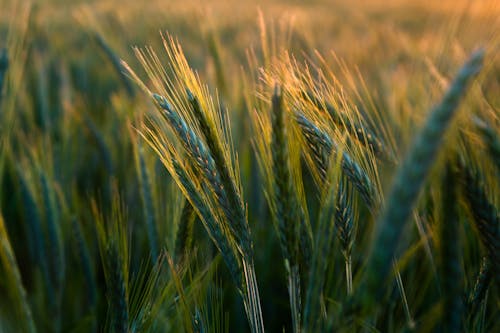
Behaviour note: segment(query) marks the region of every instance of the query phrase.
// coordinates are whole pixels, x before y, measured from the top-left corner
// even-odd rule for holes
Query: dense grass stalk
[[[20,188],[23,204],[25,208],[24,215],[25,220],[27,223],[29,233],[28,237],[34,246],[33,247],[34,252],[33,255],[34,264],[40,268],[46,290],[46,296],[52,309],[54,306],[55,294],[50,276],[50,272],[49,263],[47,262],[45,237],[42,228],[42,223],[41,223],[39,210],[32,193],[20,170],[19,173]]]
[[[110,240],[106,246],[105,252],[107,264],[107,268],[108,276],[106,277],[106,281],[108,292],[108,300],[109,304],[108,313],[110,317],[110,323],[112,331],[119,333],[128,333],[128,324],[129,316],[128,303],[127,288],[126,286],[127,282],[125,277],[123,264],[117,244],[114,240]]]
[[[3,95],[3,88],[7,71],[8,70],[9,62],[8,54],[7,49],[3,48],[1,49],[0,50],[0,106],[1,108],[1,104]]]
[[[74,236],[76,244],[76,248],[82,269],[87,291],[86,294],[90,308],[94,308],[96,306],[97,298],[97,289],[94,271],[90,253],[89,248],[82,231],[81,225],[77,218],[71,218]]]
[[[288,148],[288,127],[286,122],[283,101],[281,93],[276,86],[272,99],[271,123],[272,129],[271,151],[272,155],[273,175],[273,182],[272,189],[274,190],[273,197],[274,205],[276,210],[274,218],[288,277],[288,286],[292,316],[292,324],[294,332],[300,332],[301,312],[301,308],[299,264],[299,238],[301,223],[300,208],[294,187],[290,168],[290,164]]]
[[[500,233],[499,229],[500,223],[500,217],[498,209],[490,202],[486,194],[479,175],[474,175],[470,169],[462,168],[463,189],[470,211],[471,212],[477,229],[479,233],[479,237],[484,247],[486,248],[489,259],[491,261],[493,270],[495,272],[494,277],[500,287]]]
[[[156,224],[156,217],[153,198],[152,186],[141,146],[138,147],[139,180],[141,191],[141,198],[143,211],[148,237],[151,256],[151,260],[153,264],[157,262],[159,248],[158,235]]]
[[[416,138],[403,163],[398,169],[383,212],[379,218],[372,244],[372,251],[369,259],[366,274],[367,281],[366,300],[373,304],[383,290],[379,286],[386,278],[390,271],[392,258],[396,253],[396,248],[403,229],[412,212],[427,176],[436,158],[443,139],[444,134],[457,110],[460,100],[464,97],[468,84],[481,68],[484,53],[482,50],[473,54],[459,72],[441,101],[431,112],[424,126]]]
[[[129,329],[130,320],[129,295],[130,290],[129,285],[129,243],[123,205],[115,182],[112,189],[112,198],[111,207],[109,207],[108,216],[104,217],[97,207],[95,201],[90,202],[93,213],[98,238],[99,248],[104,275],[106,288],[106,297],[108,302],[106,329],[116,332],[127,333]]]
[[[126,71],[123,67],[120,59],[115,52],[111,47],[106,41],[103,36],[95,32],[94,39],[97,44],[102,50],[111,63],[115,71],[119,76],[122,83],[129,97],[135,97],[135,89],[133,84],[129,78],[126,74],[125,75]]]
[[[496,167],[499,175],[500,175],[500,139],[498,134],[487,124],[478,118],[475,123],[481,134],[488,148],[490,155],[492,161]]]
[[[193,233],[194,225],[196,218],[196,212],[190,202],[186,200],[183,206],[180,217],[177,230],[175,242],[175,258],[177,265],[184,263],[187,253],[188,255],[192,247],[193,241]]]
[[[96,125],[89,116],[85,115],[83,117],[85,124],[96,143],[97,148],[103,160],[104,167],[109,175],[113,175],[115,168],[113,161],[112,154],[101,132]]]
[[[445,172],[442,187],[442,211],[443,215],[440,222],[440,233],[441,271],[440,278],[443,297],[442,308],[443,309],[441,323],[443,332],[461,332],[461,320],[463,308],[462,300],[463,280],[463,274],[461,270],[461,246],[459,228],[459,222],[456,204],[457,200],[456,186],[457,178],[450,165],[448,165]]]
[[[470,292],[468,296],[467,303],[467,307],[468,313],[470,318],[474,318],[478,310],[481,303],[485,301],[485,297],[492,277],[492,272],[493,272],[489,258],[485,256],[482,261],[480,269],[477,276],[476,281],[473,288]]]
[[[296,119],[305,137],[306,141],[314,156],[313,156],[318,165],[321,178],[325,179],[331,154],[339,150],[337,145],[330,136],[319,128],[301,113],[296,113]],[[372,182],[364,170],[351,158],[347,152],[343,151],[342,154],[341,167],[348,180],[354,185],[364,202],[371,210],[375,209],[379,200]]]
[[[36,69],[37,67],[36,79],[37,112],[38,111],[36,122],[38,120],[41,130],[49,132],[52,126],[51,111],[49,99],[49,89],[47,68],[46,64],[42,60],[41,54],[37,54],[39,55],[35,58]]]
[[[54,304],[54,330],[59,332],[61,323],[61,305],[64,287],[65,263],[63,245],[63,241],[60,228],[59,219],[57,215],[54,200],[47,177],[42,171],[40,177],[46,220],[46,224],[49,243],[48,254],[49,256],[53,288],[56,294],[54,300],[50,302]]]
[[[333,235],[333,231],[331,227],[330,219],[324,216],[320,218],[318,230],[316,235],[314,252],[308,283],[303,314],[302,330],[305,332],[315,332],[321,330],[321,318],[320,311],[322,299],[322,292],[325,278],[326,266],[324,262],[325,258],[329,258],[329,253],[331,246],[331,240]],[[332,208],[329,215],[331,216],[334,213]]]
[[[228,92],[225,75],[224,62],[221,55],[222,51],[219,40],[217,38],[215,33],[211,32],[208,35],[208,49],[210,53],[214,62],[217,86],[220,90],[224,96],[227,96]]]
[[[24,331],[30,333],[35,333],[36,329],[26,291],[24,287],[14,252],[12,248],[4,221],[3,216],[0,214],[0,272],[2,272],[2,283],[7,289],[11,297],[10,300],[14,302],[15,312],[18,317],[12,320],[19,320],[18,324],[24,327]]]
[[[323,290],[327,268],[327,262],[331,257],[332,247],[332,243],[335,236],[335,220],[337,196],[339,190],[338,181],[332,167],[329,171],[328,183],[332,184],[325,189],[322,205],[315,234],[314,248],[309,275],[305,300],[303,315],[302,330],[305,332],[319,332],[323,330],[324,316],[321,310],[324,300]],[[339,155],[336,162],[340,168],[341,160]]]

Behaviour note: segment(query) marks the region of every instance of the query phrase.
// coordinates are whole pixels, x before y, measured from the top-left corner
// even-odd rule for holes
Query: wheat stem
[[[390,271],[392,258],[396,253],[396,248],[403,229],[412,212],[426,178],[437,156],[438,151],[442,144],[444,134],[457,110],[460,101],[465,94],[468,84],[481,68],[484,55],[484,51],[478,51],[470,58],[458,73],[455,79],[441,101],[431,112],[425,124],[415,140],[404,161],[397,171],[385,208],[378,221],[372,244],[372,250],[366,274],[367,280],[367,288],[366,292],[367,300],[374,303],[382,291],[380,285],[385,279]]]
[[[141,198],[144,217],[146,224],[152,263],[156,263],[158,256],[158,251],[159,247],[158,243],[158,233],[156,225],[156,217],[153,199],[152,187],[151,184],[149,174],[143,154],[142,147],[139,146],[138,150],[139,166],[139,179],[141,191]]]
[[[442,328],[444,332],[460,332],[461,325],[462,305],[462,283],[463,277],[460,260],[461,256],[458,217],[456,205],[457,197],[455,188],[456,174],[452,170],[449,164],[445,171],[442,187],[443,188],[442,211],[444,215],[440,222],[440,227],[441,271],[441,289],[443,293],[443,307]]]

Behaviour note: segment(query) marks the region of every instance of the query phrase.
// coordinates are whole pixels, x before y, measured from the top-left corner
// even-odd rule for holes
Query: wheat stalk
[[[467,305],[470,318],[474,318],[478,310],[479,306],[485,299],[486,294],[492,277],[492,270],[491,263],[488,257],[486,255],[482,260],[481,266],[477,276],[476,281],[473,288],[470,292],[467,301]]]
[[[293,332],[300,332],[301,312],[300,280],[299,257],[300,230],[302,217],[299,212],[301,211],[291,175],[288,148],[288,127],[286,122],[283,101],[280,89],[277,85],[272,98],[271,123],[272,133],[271,146],[273,178],[271,187],[274,191],[273,196],[273,202],[276,209],[274,216],[275,219],[283,257],[284,258],[288,276],[288,288],[292,318]]]
[[[1,104],[3,95],[3,88],[7,71],[8,70],[9,62],[8,54],[7,49],[3,48],[0,51],[0,106],[1,108]]]
[[[141,192],[141,197],[142,205],[147,231],[152,262],[155,263],[158,258],[158,252],[159,246],[158,237],[158,233],[156,225],[156,217],[153,199],[152,187],[149,174],[144,157],[142,146],[138,145],[138,167],[139,181]]]
[[[483,139],[487,146],[490,154],[491,159],[496,167],[499,175],[500,175],[500,139],[498,135],[486,122],[479,118],[475,118],[475,123],[483,138]]]
[[[96,305],[97,299],[97,288],[95,279],[94,272],[88,245],[84,237],[81,225],[77,218],[71,218],[78,256],[80,260],[87,289],[88,292],[86,293],[90,307],[92,308]]]
[[[461,257],[458,213],[456,205],[457,199],[456,187],[457,173],[453,171],[451,165],[447,164],[442,185],[443,192],[442,195],[442,208],[443,215],[440,224],[441,275],[441,288],[443,295],[443,301],[442,330],[445,332],[461,332],[462,302],[462,283],[463,277],[460,260]]]
[[[179,220],[177,234],[176,232],[175,247],[175,256],[176,262],[178,266],[184,262],[186,256],[191,249],[193,241],[193,235],[194,223],[196,219],[196,212],[190,202],[186,200],[183,206]]]
[[[482,50],[474,53],[461,69],[440,103],[431,112],[424,126],[417,136],[404,161],[397,171],[383,212],[378,220],[366,274],[367,282],[366,298],[373,304],[383,291],[380,285],[390,272],[392,258],[395,254],[397,245],[403,229],[412,212],[426,178],[435,160],[442,143],[444,134],[457,110],[460,100],[464,97],[468,84],[481,68],[484,54]]]
[[[63,246],[63,241],[59,224],[59,220],[56,216],[52,193],[49,187],[47,176],[42,172],[40,174],[40,180],[45,211],[48,236],[50,245],[48,249],[48,254],[50,259],[52,282],[55,294],[55,298],[52,302],[54,305],[53,311],[54,319],[54,330],[59,332],[61,323],[61,305],[63,293],[65,270],[65,264]]]
[[[466,198],[470,210],[474,219],[475,225],[479,233],[479,237],[483,245],[487,249],[488,256],[492,263],[492,268],[495,273],[494,277],[498,284],[500,281],[500,233],[499,229],[500,223],[500,217],[498,209],[489,201],[484,189],[479,173],[473,174],[472,171],[462,166],[462,176],[463,184],[462,188]]]
[[[9,287],[8,292],[14,299],[10,301],[14,301],[17,313],[22,321],[17,323],[19,326],[16,327],[24,326],[26,332],[33,333],[37,331],[34,322],[26,291],[24,287],[18,265],[16,261],[15,255],[11,245],[3,217],[0,213],[0,262],[3,267],[0,266],[2,274],[2,283],[5,283],[5,287]]]

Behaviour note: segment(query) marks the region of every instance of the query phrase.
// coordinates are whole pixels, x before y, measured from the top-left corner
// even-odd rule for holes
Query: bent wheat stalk
[[[417,136],[404,161],[398,169],[383,212],[379,218],[372,244],[372,249],[366,273],[366,283],[365,298],[369,303],[374,304],[383,291],[380,286],[390,272],[392,258],[395,254],[397,245],[403,229],[412,212],[426,178],[435,160],[442,143],[444,134],[457,110],[460,101],[464,96],[469,83],[482,67],[484,52],[481,50],[474,53],[461,69],[440,103],[433,109],[421,131]]]

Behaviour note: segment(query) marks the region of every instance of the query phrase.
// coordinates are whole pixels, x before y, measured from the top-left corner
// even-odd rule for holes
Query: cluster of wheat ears
[[[202,306],[207,276],[214,276],[214,266],[193,262],[199,238],[208,236],[229,275],[223,291],[239,295],[251,332],[262,332],[274,318],[264,310],[266,301],[276,297],[269,286],[264,294],[259,289],[266,266],[256,264],[263,261],[269,266],[280,265],[285,275],[272,276],[274,283],[286,285],[288,300],[281,300],[289,311],[291,332],[378,331],[410,330],[454,332],[485,329],[485,316],[498,314],[500,273],[499,199],[500,149],[498,114],[471,112],[460,103],[480,87],[475,78],[480,77],[488,52],[476,50],[450,81],[447,88],[428,114],[408,147],[400,147],[397,119],[379,110],[340,83],[330,68],[298,62],[285,51],[267,56],[256,72],[244,76],[244,96],[252,143],[267,214],[250,213],[244,194],[240,159],[232,132],[232,112],[190,67],[178,41],[167,35],[163,40],[168,60],[163,60],[150,48],[134,49],[146,76],[117,58],[113,60],[130,92],[134,81],[148,99],[139,105],[149,110],[128,124],[136,166],[143,228],[151,260],[133,271],[130,267],[131,247],[124,199],[120,198],[119,184],[107,182],[110,199],[105,210],[100,198],[92,197],[89,214],[95,225],[100,260],[95,259],[77,217],[70,219],[69,227],[55,222],[65,209],[61,189],[54,187],[43,168],[35,168],[28,177],[22,169],[28,161],[41,160],[34,149],[29,159],[10,168],[17,177],[30,245],[29,250],[39,268],[33,289],[41,288],[42,300],[29,296],[4,221],[0,218],[0,284],[6,287],[21,331],[34,332],[43,327],[59,332],[64,326],[66,296],[72,269],[66,267],[64,234],[69,234],[80,259],[81,275],[71,281],[72,289],[84,286],[86,302],[93,310],[86,329],[105,329],[117,332],[156,331],[219,331],[227,328],[216,306],[226,303],[215,299],[208,309]],[[155,206],[160,205],[159,184],[153,181],[147,153],[153,151],[182,194],[173,246],[165,244]],[[469,237],[477,238],[481,244],[468,255],[484,261],[472,282],[466,282],[463,266],[464,239],[475,244]],[[259,236],[272,233],[278,241],[281,260],[275,262],[255,244]],[[40,321],[31,304],[46,304],[48,319]],[[0,53],[0,87],[9,65],[6,56]],[[384,321],[393,322],[392,316],[403,316],[400,327],[386,327]],[[107,155],[106,144],[95,133],[95,142]],[[99,261],[104,282],[95,277]],[[464,223],[474,234],[463,236]],[[197,223],[202,223],[205,233],[196,232]],[[257,230],[249,216],[260,219]],[[467,122],[467,133],[458,127]],[[423,288],[419,297],[419,274]],[[411,284],[411,297],[404,289]],[[41,192],[35,196],[34,182]],[[113,171],[113,162],[104,162]],[[92,136],[93,124],[87,124]],[[487,322],[498,329],[498,323]]]
[[[375,312],[386,292],[384,282],[392,278],[399,242],[440,150],[446,133],[470,84],[482,68],[484,52],[480,50],[475,52],[459,71],[441,101],[431,110],[424,125],[401,161],[396,158],[385,137],[369,129],[355,110],[329,104],[323,97],[321,89],[293,63],[271,65],[269,71],[263,70],[256,105],[251,115],[255,135],[253,143],[264,182],[266,199],[270,209],[285,268],[293,331],[316,332],[324,330],[330,331],[349,322],[353,311]],[[188,64],[180,46],[171,36],[163,39],[170,63],[167,70],[152,49],[135,49],[150,81],[149,87],[124,63],[130,75],[154,101],[156,109],[139,129],[141,135],[155,151],[187,199],[186,205],[196,212],[227,266],[235,286],[242,298],[251,332],[264,332],[264,325],[254,263],[255,251],[241,187],[237,157],[231,138],[229,119]],[[472,170],[464,155],[457,151],[448,155],[443,165],[443,208],[446,219],[439,232],[442,259],[439,265],[443,296],[443,331],[460,331],[462,316],[482,302],[490,279],[499,282],[499,217],[497,209],[488,201],[479,170]],[[463,310],[459,263],[460,247],[455,209],[459,186],[466,199],[485,250],[485,265],[479,275],[477,283],[468,300],[469,310]],[[345,259],[346,295],[336,315],[332,316],[323,297],[327,259],[333,250],[340,250]],[[366,260],[353,282],[352,252],[356,226],[360,223],[356,205],[363,205],[376,220]],[[321,205],[313,230],[304,196],[301,174],[301,158],[305,159],[310,172],[314,175]],[[499,140],[494,130],[480,119],[474,118],[477,128],[490,152],[490,157],[500,173]],[[393,181],[385,201],[377,182],[378,168],[395,167]],[[177,255],[181,258],[190,226],[181,223],[177,241]],[[353,149],[357,158],[363,158],[372,170],[368,172],[351,154]],[[339,249],[331,248],[336,236],[339,240]]]

